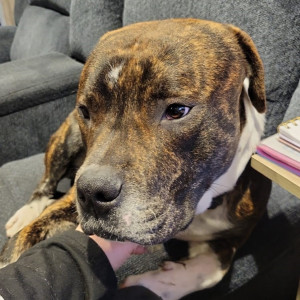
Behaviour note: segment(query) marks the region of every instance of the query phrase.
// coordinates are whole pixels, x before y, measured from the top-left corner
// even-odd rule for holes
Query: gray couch
[[[37,153],[45,151],[45,147],[51,135],[59,126],[74,106],[78,82],[83,64],[94,45],[102,34],[109,30],[122,26],[122,18],[123,2],[104,0],[97,1],[63,0],[58,1],[36,0],[16,0],[15,4],[16,8],[15,15],[17,27],[0,27],[0,142],[0,165],[8,161],[25,157]]]
[[[266,89],[268,104],[267,122],[265,136],[275,133],[278,124],[284,119],[288,119],[300,114],[300,87],[296,90],[300,76],[300,61],[299,20],[300,2],[296,0],[229,1],[185,0],[118,0],[31,0],[29,4],[18,0],[16,14],[17,28],[0,28],[0,58],[3,62],[0,66],[0,164],[9,161],[43,151],[49,136],[72,108],[76,92],[76,86],[82,64],[97,40],[106,31],[124,25],[139,21],[177,17],[191,17],[209,19],[221,22],[232,23],[242,28],[251,35],[264,62],[266,77]],[[300,249],[300,200],[274,184],[266,213],[249,240],[238,253],[230,271],[216,287],[189,296],[188,299],[295,299],[300,267],[299,257]],[[0,167],[0,245],[5,241],[4,225],[9,216],[27,200],[43,172],[43,153],[20,160],[11,162]],[[157,264],[164,253],[158,253],[151,256],[134,258],[117,274],[121,279],[129,272],[140,272]],[[33,43],[22,37],[30,31],[29,36],[38,40],[49,36],[59,47],[50,48],[43,42],[33,49]],[[57,32],[64,37],[62,44],[57,40]],[[66,31],[63,35],[60,31],[59,24]]]

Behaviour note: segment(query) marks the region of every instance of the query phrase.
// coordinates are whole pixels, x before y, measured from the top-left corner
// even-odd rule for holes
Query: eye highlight
[[[182,118],[188,114],[191,109],[192,108],[181,104],[172,104],[167,107],[165,114],[166,119],[171,120],[178,119]]]
[[[90,120],[90,115],[88,110],[86,106],[84,105],[80,105],[78,108],[79,115],[86,120]]]

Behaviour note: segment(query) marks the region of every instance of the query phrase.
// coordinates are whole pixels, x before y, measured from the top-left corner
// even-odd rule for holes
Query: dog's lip
[[[101,206],[102,209],[97,212],[96,208],[93,213],[82,210],[80,213],[81,224],[85,233],[90,235],[95,234],[109,240],[125,241],[126,240],[137,243],[147,245],[163,243],[173,237],[189,225],[193,218],[192,216],[188,221],[186,217],[182,221],[178,222],[178,220],[170,217],[173,211],[171,206],[166,206],[162,207],[161,205],[148,207],[150,206],[143,204],[134,206],[134,210],[127,206],[122,209],[118,208],[116,203],[115,208],[108,213],[102,213],[103,206]],[[143,214],[139,213],[143,210]]]
[[[172,237],[159,238],[155,237],[155,235],[156,234],[148,232],[150,233],[149,237],[147,234],[143,239],[139,238],[144,235],[145,234],[140,234],[139,233],[138,238],[134,237],[127,236],[123,236],[115,234],[101,230],[100,232],[87,233],[84,231],[86,234],[91,235],[95,234],[96,235],[108,240],[123,242],[128,241],[141,245],[147,245],[160,244],[170,239]]]
[[[94,230],[90,228],[85,227],[84,223],[80,225],[83,231],[86,235],[96,235],[102,238],[109,240],[115,241],[119,241],[123,242],[127,240],[124,238],[122,238],[112,233],[109,233],[105,231],[100,230],[102,231]],[[126,241],[130,241],[132,240],[128,240]]]
[[[121,242],[128,241],[143,245],[150,245],[163,243],[176,235],[181,230],[174,228],[173,229],[165,227],[165,221],[154,224],[152,222],[141,224],[138,231],[132,234],[130,229],[124,232],[125,231],[109,230],[113,227],[108,228],[104,226],[95,227],[95,224],[96,223],[91,223],[94,225],[92,228],[87,224],[90,223],[83,220],[82,219],[81,226],[85,234],[90,235],[96,235],[108,240],[119,241]]]

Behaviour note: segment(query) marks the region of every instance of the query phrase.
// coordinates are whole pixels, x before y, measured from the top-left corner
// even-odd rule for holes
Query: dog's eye
[[[191,108],[187,106],[185,106],[181,104],[173,104],[169,106],[168,107],[166,110],[165,115],[168,120],[179,119],[183,117],[188,114]]]
[[[78,109],[80,116],[87,120],[91,119],[90,118],[90,115],[88,110],[86,106],[82,105],[81,104],[78,108]]]

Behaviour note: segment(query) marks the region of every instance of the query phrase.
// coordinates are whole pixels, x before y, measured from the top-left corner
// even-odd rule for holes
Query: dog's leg
[[[39,242],[56,234],[64,231],[70,228],[74,228],[77,223],[77,215],[75,203],[76,191],[74,185],[65,196],[46,208],[38,218],[25,227],[8,241],[1,252],[0,259],[0,267],[2,267],[17,260],[23,252]]]
[[[231,260],[234,253],[234,248],[228,248],[228,244],[217,252],[215,251],[210,243],[198,243],[194,242],[190,244],[190,252],[189,259],[177,262],[166,261],[160,269],[138,275],[130,276],[126,279],[123,285],[124,287],[136,285],[141,285],[147,287],[165,300],[172,300],[179,299],[187,294],[213,286],[220,281],[229,269]]]
[[[70,164],[83,155],[83,147],[79,127],[75,118],[73,111],[49,141],[45,155],[45,172],[43,177],[27,204],[20,208],[9,220],[6,224],[6,233],[8,237],[11,237],[37,217],[39,216],[44,209],[55,201],[53,197],[58,183],[61,179],[68,171],[72,165]]]

